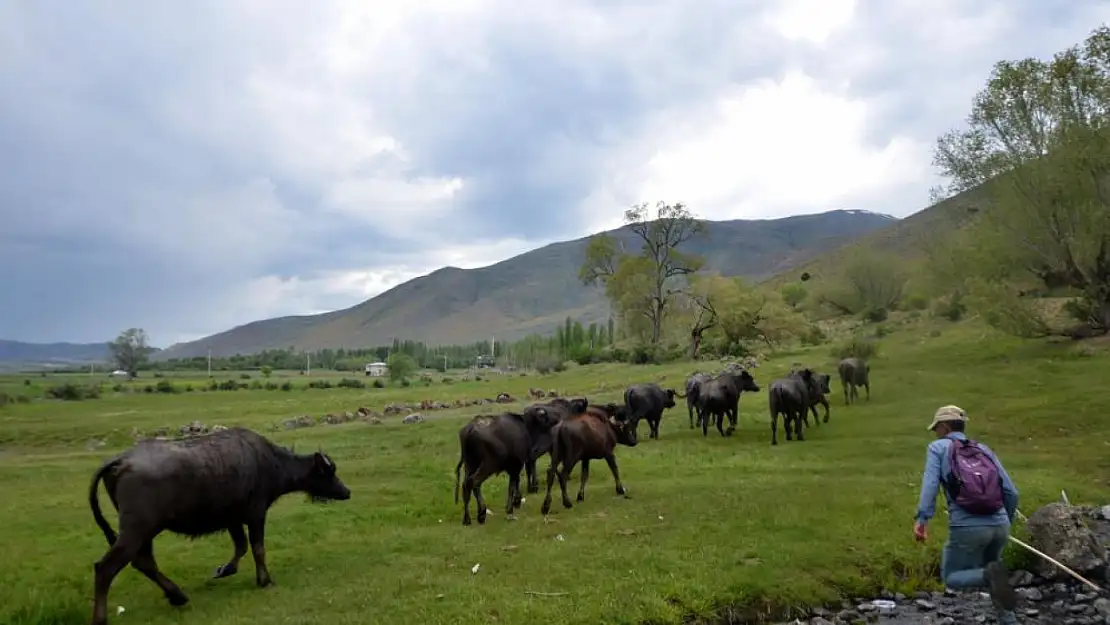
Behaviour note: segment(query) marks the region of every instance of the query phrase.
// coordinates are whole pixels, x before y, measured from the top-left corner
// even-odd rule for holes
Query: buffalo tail
[[[456,479],[454,493],[454,498],[456,506],[459,502],[459,496],[460,474],[461,469],[464,463],[464,455],[460,452],[460,458],[455,470]]]
[[[102,531],[109,545],[113,545],[117,539],[117,535],[108,522],[102,513],[98,496],[98,486],[105,474],[116,466],[119,460],[117,457],[104,463],[93,477],[89,491],[89,503],[96,523]]]

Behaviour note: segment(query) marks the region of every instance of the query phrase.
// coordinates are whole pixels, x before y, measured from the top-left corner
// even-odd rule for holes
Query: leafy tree
[[[1049,289],[1072,289],[1080,299],[1071,309],[1089,329],[1105,333],[1110,327],[1110,40],[1110,27],[1101,26],[1081,44],[1056,54],[1052,60],[1000,61],[975,99],[965,126],[938,138],[933,161],[949,182],[940,195],[953,195],[977,188],[983,200],[969,229],[981,262],[961,264],[960,276],[979,291],[976,298],[986,319],[1005,331],[1024,336],[1041,336],[1054,332],[1032,302],[1018,296],[1030,279]]]
[[[660,340],[666,314],[674,297],[673,282],[696,272],[705,264],[701,258],[678,251],[678,247],[704,229],[704,225],[692,216],[682,203],[670,205],[660,201],[655,207],[654,216],[646,203],[637,205],[625,211],[625,223],[642,244],[639,254],[631,254],[619,249],[616,241],[608,235],[597,235],[590,240],[579,274],[580,281],[588,285],[604,283],[607,296],[634,334],[645,322],[650,343],[655,346]]]
[[[110,345],[110,349],[117,368],[128,373],[132,378],[136,377],[138,369],[148,360],[151,349],[148,344],[147,336],[144,330],[139,328],[130,328],[122,332]]]
[[[263,365],[260,369],[261,375],[265,378],[270,378],[273,372],[273,368],[268,365]]]
[[[902,297],[908,276],[901,260],[888,254],[872,251],[859,250],[848,259],[838,280],[834,280],[815,293],[816,301],[841,314],[853,315],[861,314],[873,321],[881,321],[888,311],[896,308]]]
[[[387,362],[389,379],[394,382],[406,380],[414,374],[417,369],[417,363],[411,356],[403,352],[400,351],[390,354]]]
[[[693,327],[704,326],[701,332],[708,332],[714,340],[718,353],[737,355],[749,352],[751,343],[759,341],[773,347],[804,332],[807,326],[805,318],[790,307],[779,294],[752,287],[739,278],[728,278],[717,275],[708,275],[695,277],[687,294],[701,312],[694,313]]]

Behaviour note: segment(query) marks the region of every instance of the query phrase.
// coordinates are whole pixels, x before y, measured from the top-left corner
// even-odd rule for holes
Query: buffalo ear
[[[325,472],[334,471],[334,465],[330,459],[322,451],[318,451],[313,454],[314,463],[314,467],[318,470]]]

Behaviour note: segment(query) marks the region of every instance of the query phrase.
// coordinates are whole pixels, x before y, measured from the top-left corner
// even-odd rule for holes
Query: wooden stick
[[[570,593],[564,592],[549,592],[529,591],[525,591],[524,594],[529,595],[535,596],[550,597],[565,596]]]
[[[1061,489],[1061,497],[1064,504],[1070,506],[1070,502],[1065,491]]]
[[[1088,580],[1050,556],[1015,537],[1011,535],[1009,539],[1013,542],[1046,560],[1059,568],[1081,582],[1085,584],[1097,592],[1101,593],[1102,589],[1092,582]]]

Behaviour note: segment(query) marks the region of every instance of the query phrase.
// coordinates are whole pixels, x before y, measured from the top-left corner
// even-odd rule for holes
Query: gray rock
[[[1085,523],[1082,509],[1058,502],[1054,502],[1042,507],[1029,516],[1027,526],[1031,536],[1031,542],[1034,547],[1054,557],[1066,566],[1081,573],[1088,572],[1106,565],[1107,561],[1106,547],[1100,543],[1094,531]],[[1038,560],[1036,573],[1048,580],[1061,580],[1067,575],[1050,563]]]
[[[411,424],[424,422],[425,418],[419,414],[415,413],[407,416],[402,420],[402,424]]]

